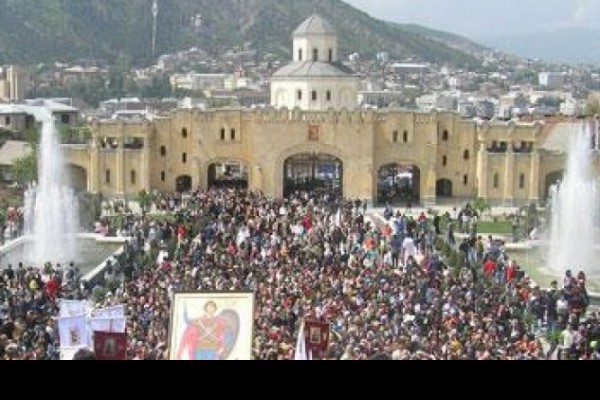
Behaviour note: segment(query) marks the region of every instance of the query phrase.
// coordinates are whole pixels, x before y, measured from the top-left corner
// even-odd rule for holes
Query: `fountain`
[[[65,159],[52,114],[42,106],[36,109],[36,118],[42,122],[41,142],[38,157],[38,183],[30,186],[25,195],[25,235],[0,247],[0,270],[10,264],[14,266],[22,262],[28,267],[41,267],[46,263],[66,265],[73,261],[83,274],[87,275],[96,271],[123,246],[124,238],[105,238],[90,234],[81,234],[79,227],[78,199],[74,191],[70,188]]]
[[[593,173],[593,153],[590,147],[594,132],[592,125],[574,125],[574,131],[570,138],[568,150],[568,160],[564,180],[552,188],[551,195],[551,220],[547,266],[558,276],[563,276],[567,269],[571,269],[575,274],[579,271],[585,271],[588,276],[592,274],[598,259],[598,224],[600,213],[600,187]]]
[[[30,187],[25,195],[25,225],[27,240],[24,255],[26,261],[38,266],[42,265],[47,262],[56,263],[67,263],[78,259],[77,234],[79,230],[78,217],[78,201],[74,192],[69,186],[68,178],[63,153],[52,113],[44,109],[40,114],[42,125],[42,130],[38,161],[38,182]]]

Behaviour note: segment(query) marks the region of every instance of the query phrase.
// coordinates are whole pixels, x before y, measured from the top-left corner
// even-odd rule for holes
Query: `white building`
[[[428,72],[430,68],[428,64],[410,63],[395,63],[390,66],[391,72],[399,75],[403,75],[424,74]]]
[[[16,66],[0,66],[0,100],[9,101],[9,102],[20,101],[24,99],[29,82],[28,77],[24,69]]]
[[[571,117],[579,117],[585,115],[587,103],[587,101],[583,100],[579,100],[569,97],[560,105],[560,114]]]
[[[437,93],[433,94],[427,94],[417,98],[415,101],[418,109],[422,111],[429,112],[434,110],[445,111],[456,111],[458,107],[458,101],[456,97],[449,95]]]
[[[562,73],[558,72],[543,72],[539,74],[539,82],[540,86],[546,87],[552,89],[556,89],[564,87],[566,83],[566,75]]]
[[[179,89],[192,91],[211,90],[221,90],[225,88],[225,82],[228,76],[227,74],[208,74],[189,73],[185,74],[173,74],[170,78],[170,82],[173,89]]]
[[[298,107],[304,110],[320,110],[348,108],[353,109],[357,107],[357,95],[358,81],[351,70],[339,62],[337,34],[331,25],[319,15],[313,15],[301,24],[293,34],[293,62],[277,71],[273,76],[271,82],[271,102],[273,107],[280,108],[286,107],[290,109]]]

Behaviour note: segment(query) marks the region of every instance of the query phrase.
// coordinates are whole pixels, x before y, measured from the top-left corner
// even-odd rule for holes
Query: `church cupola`
[[[338,61],[338,48],[337,35],[335,30],[330,23],[318,15],[313,15],[304,21],[293,33],[293,44],[294,52],[293,59],[297,62],[319,62],[332,63]]]

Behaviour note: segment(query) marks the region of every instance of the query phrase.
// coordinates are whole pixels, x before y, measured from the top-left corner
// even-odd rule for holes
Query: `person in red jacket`
[[[302,224],[306,232],[310,231],[313,225],[312,222],[310,215],[306,215],[303,220]]]
[[[45,285],[45,289],[46,293],[49,298],[54,299],[57,297],[58,292],[60,288],[59,282],[57,277],[54,273],[51,278],[52,279],[49,279]]]
[[[516,263],[512,260],[506,269],[506,280],[507,282],[511,282],[515,280],[516,278],[517,272],[517,268]]]
[[[495,274],[497,265],[496,266],[496,262],[491,258],[487,258],[489,259],[484,263],[484,274],[489,278],[493,278]]]

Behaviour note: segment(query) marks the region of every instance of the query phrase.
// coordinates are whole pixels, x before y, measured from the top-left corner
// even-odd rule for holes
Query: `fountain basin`
[[[126,238],[106,238],[102,236],[90,234],[81,234],[77,236],[76,242],[79,253],[75,260],[65,260],[61,263],[64,267],[68,266],[70,261],[74,261],[83,276],[88,275],[110,258],[123,247]],[[11,263],[15,269],[19,262],[23,262],[25,267],[43,267],[30,260],[28,256],[28,245],[31,241],[26,237],[22,237],[6,244],[0,248],[0,267],[5,268]]]
[[[544,288],[549,288],[552,281],[557,280],[561,287],[565,272],[569,267],[575,275],[580,271],[580,267],[574,266],[565,266],[564,271],[559,271],[555,268],[550,267],[553,264],[548,261],[549,255],[548,245],[542,242],[533,242],[524,244],[506,245],[506,252],[511,259],[515,260],[528,275],[539,285]],[[587,286],[590,296],[600,298],[600,273],[591,273],[587,272]],[[596,248],[595,251],[598,257],[600,257],[600,249]]]

